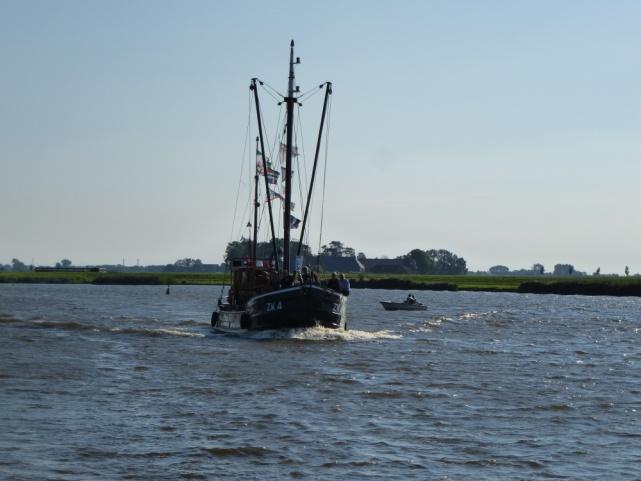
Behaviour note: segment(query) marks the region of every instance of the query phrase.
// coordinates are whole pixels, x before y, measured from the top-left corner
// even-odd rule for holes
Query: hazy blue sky
[[[296,75],[303,92],[327,79],[334,82],[324,241],[338,239],[371,257],[401,255],[413,248],[446,248],[466,258],[471,269],[485,269],[500,262],[514,268],[569,262],[582,270],[641,271],[641,27],[641,1],[402,1],[386,2],[12,1],[0,0],[0,264],[14,257],[44,265],[68,256],[76,263],[168,263],[180,257],[198,257],[207,262],[220,262],[228,240],[247,124],[249,78],[258,76],[283,92],[286,87],[288,44],[293,37],[302,63]],[[310,103],[309,118],[316,114],[321,98]],[[314,138],[307,138],[307,151],[313,151]]]

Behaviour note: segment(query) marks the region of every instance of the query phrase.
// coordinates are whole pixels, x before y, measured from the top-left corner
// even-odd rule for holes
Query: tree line
[[[445,249],[430,249],[424,250],[416,248],[404,255],[396,257],[389,269],[398,273],[444,275],[451,274],[467,274],[467,265],[465,259]],[[368,259],[365,253],[361,252],[357,254],[354,248],[345,245],[340,241],[334,240],[321,247],[319,254],[323,256],[334,257],[355,257],[363,263],[367,263]],[[228,243],[225,254],[225,261],[228,262],[233,259],[251,256],[252,243],[248,240],[245,239]],[[271,242],[258,242],[257,247],[257,258],[269,259],[273,257],[273,246]],[[303,244],[301,251],[304,258],[313,255],[310,246]],[[279,257],[283,254],[283,239],[277,239],[276,246]]]

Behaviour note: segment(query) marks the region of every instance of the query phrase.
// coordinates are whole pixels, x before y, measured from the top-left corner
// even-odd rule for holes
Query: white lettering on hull
[[[276,302],[267,302],[266,305],[266,311],[269,312],[281,311],[283,309],[283,305],[282,301],[278,301]]]

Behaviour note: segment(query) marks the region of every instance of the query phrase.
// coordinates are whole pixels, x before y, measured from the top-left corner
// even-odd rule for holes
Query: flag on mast
[[[270,201],[275,199],[284,200],[284,197],[279,193],[271,189],[269,189],[268,200],[270,200]]]
[[[280,145],[279,154],[281,155],[281,159],[285,159],[286,155],[286,148],[287,150],[286,144],[285,144],[281,142]],[[292,146],[292,156],[298,156],[299,154],[297,146]]]
[[[266,176],[269,184],[277,184],[280,173],[272,170],[273,169],[269,168]]]

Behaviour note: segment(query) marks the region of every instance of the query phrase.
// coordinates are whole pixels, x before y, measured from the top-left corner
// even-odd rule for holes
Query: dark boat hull
[[[212,316],[212,325],[215,329],[227,331],[250,330],[262,330],[308,328],[317,326],[334,329],[346,329],[346,297],[335,291],[314,285],[303,285],[278,290],[253,297],[248,302],[244,310],[232,310],[222,309]]]

